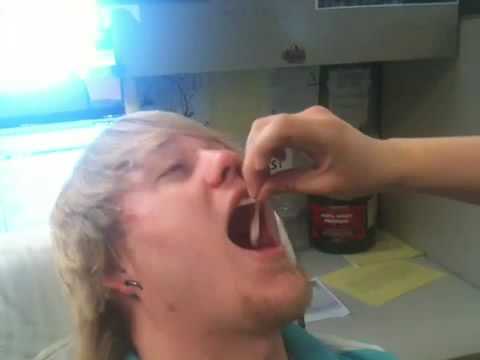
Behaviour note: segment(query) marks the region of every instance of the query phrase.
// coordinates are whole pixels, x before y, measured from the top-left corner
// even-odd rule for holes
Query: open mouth
[[[256,205],[255,201],[250,199],[245,199],[231,212],[228,224],[228,238],[236,245],[247,250],[257,251],[278,246],[279,242],[275,235],[273,212],[264,204]],[[258,212],[256,212],[256,206],[259,206]]]

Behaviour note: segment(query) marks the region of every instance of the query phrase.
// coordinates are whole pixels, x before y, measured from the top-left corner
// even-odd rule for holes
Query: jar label
[[[324,206],[317,204],[310,204],[311,220],[311,233],[313,241],[320,241],[324,237],[336,239],[340,241],[351,240],[361,240],[365,238],[368,230],[367,217],[367,205],[331,206]]]

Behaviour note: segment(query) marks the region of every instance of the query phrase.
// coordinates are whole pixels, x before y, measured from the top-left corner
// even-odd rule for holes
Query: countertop
[[[336,335],[345,338],[378,345],[395,354],[402,360],[445,360],[472,353],[480,352],[480,291],[452,274],[448,275],[380,307],[368,306],[335,289],[331,289],[350,310],[351,314],[344,318],[323,320],[306,325],[310,332]],[[349,265],[342,256],[325,254],[313,249],[301,251],[297,255],[300,263],[311,276],[319,276],[339,269]],[[440,268],[425,258],[419,258],[409,261]]]

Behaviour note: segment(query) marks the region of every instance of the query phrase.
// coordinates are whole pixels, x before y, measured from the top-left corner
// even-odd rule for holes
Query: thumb
[[[291,169],[273,175],[266,179],[259,191],[258,196],[258,200],[265,200],[273,194],[285,192],[295,192],[318,195],[327,194],[333,191],[334,180],[328,172],[319,172],[318,170],[306,169]]]

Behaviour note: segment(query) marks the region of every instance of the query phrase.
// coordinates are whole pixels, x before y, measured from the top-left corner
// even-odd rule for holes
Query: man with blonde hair
[[[259,360],[314,359],[394,359],[389,354],[378,351],[341,352],[326,346],[291,323],[302,315],[310,300],[311,291],[307,277],[291,260],[281,243],[274,213],[264,202],[257,204],[250,199],[241,169],[242,161],[238,151],[219,134],[179,115],[157,112],[144,112],[125,116],[100,135],[82,157],[59,197],[52,215],[52,227],[60,272],[68,290],[73,308],[77,333],[75,345],[78,360],[159,359],[243,359]],[[258,223],[257,236],[252,230],[254,220]]]

